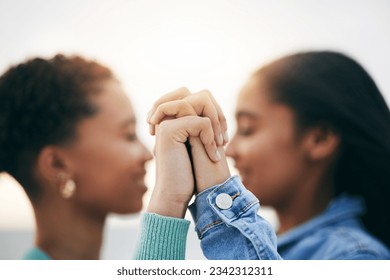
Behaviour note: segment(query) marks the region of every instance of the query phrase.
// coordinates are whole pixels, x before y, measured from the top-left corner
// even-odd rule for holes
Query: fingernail
[[[227,143],[229,141],[229,137],[227,132],[226,130],[223,134],[224,141]]]
[[[216,153],[216,157],[217,161],[221,160],[221,156],[218,150],[217,149],[215,155]]]
[[[219,145],[223,145],[224,140],[221,132],[219,135]]]
[[[147,121],[148,123],[151,116],[151,111],[149,111],[147,115]]]
[[[153,125],[149,125],[149,133],[152,135],[154,135],[154,126]]]
[[[150,124],[154,124],[155,118],[154,119],[155,115],[154,113],[153,115],[149,117],[149,122]]]

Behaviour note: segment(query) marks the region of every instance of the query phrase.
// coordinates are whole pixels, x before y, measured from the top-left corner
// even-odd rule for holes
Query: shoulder
[[[327,259],[371,259],[390,259],[390,253],[388,248],[381,242],[366,231],[366,230],[347,227],[334,227],[330,228],[325,228],[315,233],[312,237],[318,241],[318,248],[317,255],[327,256]]]
[[[51,260],[51,256],[50,258],[45,252],[38,248],[34,247],[27,252],[23,258],[25,260]]]

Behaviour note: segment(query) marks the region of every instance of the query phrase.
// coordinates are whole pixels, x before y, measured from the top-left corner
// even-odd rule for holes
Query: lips
[[[143,179],[138,179],[136,182],[137,185],[144,185],[144,179],[142,178]]]
[[[147,190],[147,188],[145,184],[145,176],[146,172],[141,172],[141,173],[136,175],[135,178],[134,182],[137,188],[139,188],[144,194]]]
[[[243,176],[245,172],[244,171],[243,167],[239,165],[235,164],[234,166],[236,170],[237,168],[238,172],[239,170],[240,176]]]

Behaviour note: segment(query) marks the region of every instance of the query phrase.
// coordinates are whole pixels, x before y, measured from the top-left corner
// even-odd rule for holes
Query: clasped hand
[[[149,212],[172,217],[183,218],[193,193],[198,193],[212,186],[222,183],[230,177],[230,172],[228,168],[223,147],[228,142],[226,120],[220,107],[211,94],[207,90],[192,94],[187,88],[181,88],[163,96],[155,102],[148,115],[147,120],[150,126],[150,133],[157,136],[154,151],[156,162],[156,183],[147,210]],[[185,145],[186,141],[189,141],[192,155],[192,163]]]

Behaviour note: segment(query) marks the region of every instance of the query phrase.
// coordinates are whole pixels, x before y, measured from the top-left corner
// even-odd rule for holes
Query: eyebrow
[[[243,111],[237,111],[235,115],[236,119],[242,118],[245,117],[249,118],[256,119],[260,118],[260,114],[256,113],[257,112]]]
[[[130,125],[135,125],[136,123],[136,118],[133,116],[132,116],[128,118],[122,123],[121,127],[126,127]]]

